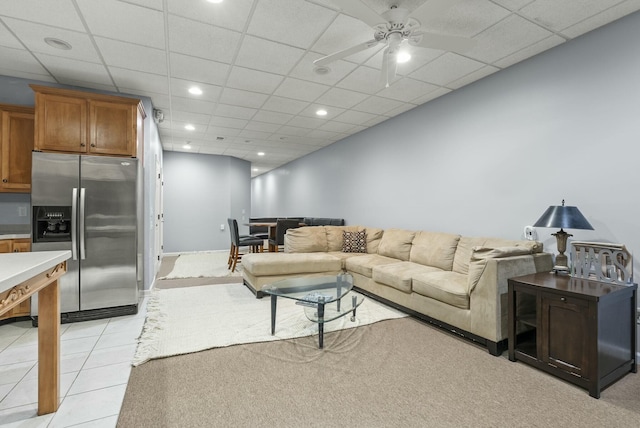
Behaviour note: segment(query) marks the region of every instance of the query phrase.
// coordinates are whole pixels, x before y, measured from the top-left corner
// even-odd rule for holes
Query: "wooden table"
[[[38,292],[38,313],[39,317],[38,338],[38,415],[55,412],[59,405],[60,361],[60,296],[58,280],[66,271],[66,260],[71,257],[71,251],[46,251],[18,253],[0,254],[0,315],[10,310]]]

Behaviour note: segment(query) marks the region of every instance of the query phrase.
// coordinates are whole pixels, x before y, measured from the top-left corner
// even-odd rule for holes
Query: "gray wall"
[[[242,225],[243,214],[248,220],[250,205],[250,163],[239,159],[225,156],[208,155],[177,152],[164,152],[164,253],[171,253],[228,249],[230,237],[226,220],[231,217],[238,219],[241,233],[246,233],[247,228]]]
[[[534,223],[549,205],[559,205],[564,198],[567,204],[577,206],[594,227],[594,231],[570,230],[575,239],[625,243],[640,259],[640,229],[636,224],[640,211],[638,194],[640,141],[640,57],[637,44],[640,39],[640,12],[623,19],[428,103],[252,180],[252,212],[254,216],[297,215],[344,217],[349,224],[454,232],[471,236],[492,236],[516,239],[523,237],[523,227]],[[548,250],[556,251],[554,230],[538,228],[538,236]]]
[[[162,149],[156,126],[152,119],[152,107],[151,100],[147,97],[135,95],[129,95],[142,100],[147,116],[144,123],[144,150],[138,157],[143,157],[143,186],[144,192],[142,212],[143,220],[143,236],[139,244],[139,251],[143,260],[140,265],[143,275],[140,279],[145,289],[149,289],[155,277],[156,271],[154,261],[155,249],[154,236],[155,196],[155,157],[162,159]],[[90,92],[111,93],[109,92],[50,83],[4,76],[0,76],[0,103],[34,106],[34,93],[28,85],[31,83],[35,84],[67,88],[83,90]],[[23,217],[13,217],[11,213],[17,211],[17,205],[30,205],[30,194],[12,194],[0,193],[0,224],[20,224],[26,221]],[[31,223],[28,216],[26,222]],[[126,96],[126,94],[115,94]]]

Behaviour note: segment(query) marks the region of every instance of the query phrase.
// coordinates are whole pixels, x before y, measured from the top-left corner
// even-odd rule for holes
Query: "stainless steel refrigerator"
[[[71,250],[73,256],[67,262],[67,272],[60,281],[62,322],[82,321],[136,313],[138,308],[137,257],[137,182],[138,170],[137,159],[33,152],[32,157],[32,251]],[[32,300],[32,322],[37,325],[37,301],[35,296]]]

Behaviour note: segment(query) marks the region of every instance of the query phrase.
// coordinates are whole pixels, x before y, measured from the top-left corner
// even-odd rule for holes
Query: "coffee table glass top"
[[[320,299],[324,299],[324,303],[332,302],[342,298],[353,288],[353,277],[347,273],[343,274],[326,276],[289,278],[266,285],[262,289],[263,292],[271,295],[297,300],[302,302],[317,303]]]

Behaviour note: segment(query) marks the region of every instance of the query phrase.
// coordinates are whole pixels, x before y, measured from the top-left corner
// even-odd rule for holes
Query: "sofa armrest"
[[[509,278],[540,272],[551,271],[553,267],[553,259],[550,253],[536,253],[529,255],[524,255],[499,258],[493,258],[485,260],[486,264],[477,282],[470,292],[470,323],[472,332],[481,336],[498,342],[507,338],[508,316],[507,295]]]

